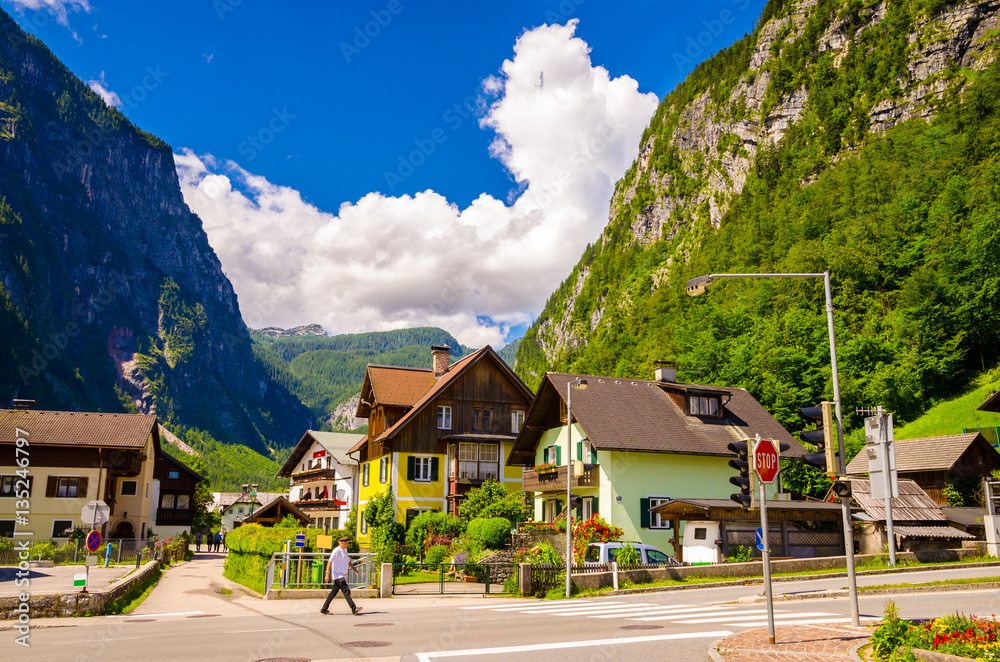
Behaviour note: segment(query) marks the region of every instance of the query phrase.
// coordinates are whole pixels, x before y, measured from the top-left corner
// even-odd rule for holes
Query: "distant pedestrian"
[[[351,592],[346,577],[347,570],[357,571],[350,560],[347,550],[347,546],[350,539],[346,536],[339,538],[339,546],[331,552],[325,575],[325,582],[333,581],[333,586],[324,603],[320,613],[329,614],[328,608],[331,602],[338,592],[342,592],[353,614],[357,614],[361,611],[362,607],[355,605],[351,597]]]
[[[222,532],[221,538],[222,552],[227,552],[225,541],[226,534]]]
[[[200,548],[202,541],[202,533],[198,532],[195,537],[196,547],[196,552],[200,552]]]
[[[220,548],[222,541],[222,536],[220,532],[216,532],[214,536],[214,550],[217,554],[220,550]]]

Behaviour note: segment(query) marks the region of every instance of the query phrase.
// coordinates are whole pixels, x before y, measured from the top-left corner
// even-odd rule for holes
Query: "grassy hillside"
[[[206,476],[211,482],[212,491],[240,491],[242,484],[257,483],[261,491],[283,491],[289,488],[289,479],[275,477],[281,465],[290,453],[291,448],[282,449],[273,458],[268,458],[242,445],[220,443],[208,433],[198,430],[169,426],[170,430],[196,451],[204,463],[206,471]],[[166,453],[185,463],[189,456],[165,442],[162,446]]]
[[[895,428],[895,437],[899,439],[910,439],[961,433],[963,429],[971,431],[981,428],[987,436],[994,435],[993,428],[1000,425],[1000,414],[975,410],[991,395],[1000,389],[1000,368],[985,374],[976,379],[972,388],[950,399],[945,400],[933,406],[913,422]]]

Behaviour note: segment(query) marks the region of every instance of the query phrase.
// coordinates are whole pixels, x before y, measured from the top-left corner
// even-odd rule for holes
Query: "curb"
[[[725,640],[719,639],[710,643],[709,647],[707,652],[709,657],[712,662],[725,662],[718,651],[718,646]]]

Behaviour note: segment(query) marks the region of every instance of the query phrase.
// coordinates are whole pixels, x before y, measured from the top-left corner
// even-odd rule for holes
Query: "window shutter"
[[[47,483],[45,496],[50,498],[55,496],[58,481],[58,477],[49,475],[47,479]]]
[[[583,462],[583,441],[581,440],[577,442],[577,460]]]
[[[650,505],[650,498],[640,498],[640,528],[650,528],[650,515],[649,511]]]
[[[555,450],[555,462],[558,466],[562,464],[561,459],[561,447],[556,445]]]
[[[582,498],[579,503],[574,510],[575,514],[574,517],[578,520],[582,520],[583,516],[583,511]]]
[[[362,486],[367,487],[369,484],[369,467],[370,463],[366,462],[363,466],[362,473]]]
[[[415,471],[415,458],[412,456],[407,456],[407,481],[414,481]]]
[[[556,499],[555,504],[555,517],[559,516],[563,509],[562,502]]]
[[[592,504],[591,511],[593,515],[599,514],[599,497],[595,496],[592,500]]]
[[[89,478],[87,477],[82,477],[77,479],[77,498],[86,498]]]
[[[597,455],[596,448],[591,444],[589,448],[590,454],[590,464],[597,464]]]
[[[431,457],[431,464],[430,481],[434,482],[438,481],[439,469],[439,457]]]

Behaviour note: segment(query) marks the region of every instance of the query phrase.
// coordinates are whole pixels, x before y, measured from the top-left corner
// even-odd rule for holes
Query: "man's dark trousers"
[[[330,604],[339,591],[342,591],[347,602],[353,613],[357,609],[351,597],[351,592],[348,584],[346,578],[339,578],[334,580],[333,584],[333,588],[327,597],[323,605],[322,610],[327,611]]]

